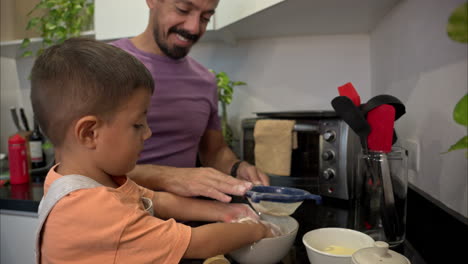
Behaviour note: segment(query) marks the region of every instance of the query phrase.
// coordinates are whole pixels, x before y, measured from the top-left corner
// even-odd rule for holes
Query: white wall
[[[239,41],[236,45],[232,46],[221,42],[211,43],[201,43],[193,48],[191,55],[207,67],[219,71],[225,71],[233,80],[244,81],[249,85],[236,87],[232,104],[228,108],[229,118],[235,134],[239,135],[242,118],[254,116],[253,112],[290,110],[321,110],[332,109],[330,101],[338,94],[337,87],[347,82],[352,82],[363,98],[370,98],[370,68],[369,35],[336,35],[334,36],[306,36]]]
[[[441,154],[467,133],[466,128],[453,122],[452,112],[455,105],[468,90],[467,76],[468,70],[467,61],[468,45],[454,42],[447,37],[446,28],[448,17],[455,8],[465,1],[461,0],[407,0],[402,2],[387,15],[370,35],[372,90],[373,95],[385,93],[395,95],[405,103],[408,112],[396,124],[401,139],[412,139],[420,144],[420,171],[409,171],[410,181],[424,191],[450,208],[468,218],[468,187],[467,166],[468,160],[465,156],[465,150],[460,150],[445,154]]]

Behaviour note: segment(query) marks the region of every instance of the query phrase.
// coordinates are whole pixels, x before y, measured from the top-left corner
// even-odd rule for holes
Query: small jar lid
[[[377,263],[382,264],[410,264],[410,261],[404,256],[394,251],[389,249],[389,244],[385,242],[381,241],[374,242],[374,247],[370,247],[361,249],[355,252],[352,256],[352,264],[373,264]]]

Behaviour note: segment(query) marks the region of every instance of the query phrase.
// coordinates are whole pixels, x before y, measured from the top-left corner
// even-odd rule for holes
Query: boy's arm
[[[253,243],[265,237],[272,237],[270,229],[259,222],[248,221],[241,223],[217,223],[204,225],[199,227],[193,228],[189,245],[184,255],[184,258],[203,259],[222,254],[228,253],[243,246]]]
[[[193,198],[183,197],[167,192],[155,192],[153,199],[153,201],[155,212],[155,216],[162,219],[174,218],[180,221],[201,221],[214,222],[218,221],[223,222],[230,222],[239,218],[248,217],[257,220],[259,219],[258,215],[246,204],[238,204],[234,203],[228,204],[217,201],[204,200]]]

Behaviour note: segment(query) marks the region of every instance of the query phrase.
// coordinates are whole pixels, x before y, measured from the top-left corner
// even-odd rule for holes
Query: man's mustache
[[[169,31],[169,33],[175,33],[181,35],[181,36],[194,42],[195,42],[199,39],[199,35],[190,34],[190,33],[182,29],[172,28]]]

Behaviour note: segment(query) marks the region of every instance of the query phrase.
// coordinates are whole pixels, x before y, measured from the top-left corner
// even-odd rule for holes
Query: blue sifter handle
[[[322,202],[322,197],[319,195],[312,194],[308,194],[306,197],[306,199],[310,199],[315,200],[316,204],[320,205]]]

